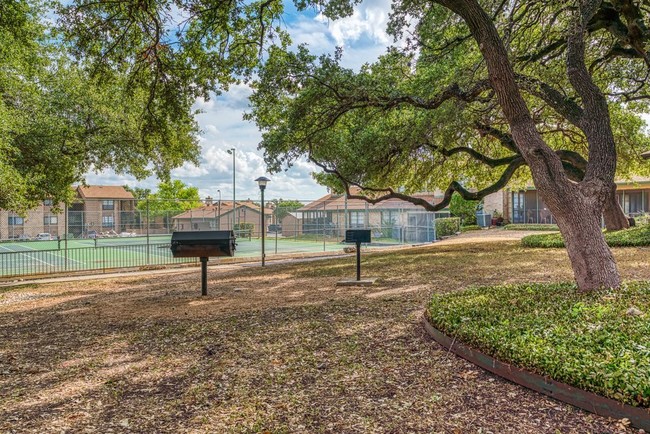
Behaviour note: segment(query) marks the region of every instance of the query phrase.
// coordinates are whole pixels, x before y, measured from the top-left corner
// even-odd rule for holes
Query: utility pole
[[[233,156],[233,228],[231,229],[235,230],[235,228],[238,224],[238,221],[236,221],[236,166],[235,153],[236,149],[234,148],[230,148],[227,152]]]

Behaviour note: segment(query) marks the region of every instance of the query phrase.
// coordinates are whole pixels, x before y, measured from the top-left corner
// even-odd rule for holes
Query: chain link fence
[[[260,256],[262,229],[265,234],[267,255],[341,250],[346,229],[371,229],[372,241],[369,248],[403,244],[416,244],[436,241],[435,218],[448,216],[449,212],[431,213],[409,203],[396,201],[371,205],[359,200],[348,200],[343,196],[328,195],[325,199],[297,201],[272,200],[265,202],[263,211],[259,200],[232,201],[207,199],[201,201],[129,199],[90,199],[80,200],[70,205],[46,203],[23,216],[0,209],[0,277],[82,270],[98,270],[189,262],[173,258],[168,250],[172,232],[179,231],[234,230],[238,241],[236,257],[253,258]]]

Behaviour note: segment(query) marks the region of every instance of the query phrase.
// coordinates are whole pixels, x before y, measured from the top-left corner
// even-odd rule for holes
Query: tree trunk
[[[629,222],[617,200],[615,194],[612,194],[605,202],[603,213],[606,229],[609,231],[615,231],[628,228],[629,226]]]
[[[613,255],[606,243],[600,227],[600,211],[598,206],[592,206],[576,205],[574,200],[573,206],[567,206],[556,217],[561,232],[565,241],[567,251],[574,273],[577,284],[581,291],[585,292],[605,288],[616,288],[620,286],[620,278]]]
[[[571,183],[566,175],[560,158],[544,141],[536,126],[529,109],[516,82],[514,71],[504,44],[491,18],[476,0],[433,0],[461,16],[467,24],[473,37],[477,42],[486,64],[490,81],[500,107],[508,122],[515,144],[531,170],[533,180],[542,198],[558,221],[558,225],[563,236],[578,286],[584,292],[606,287],[615,288],[620,286],[620,279],[614,258],[606,243],[600,227],[603,205],[615,190],[614,177],[616,166],[616,149],[611,127],[606,99],[589,74],[584,57],[584,27],[593,13],[591,9],[596,0],[587,2],[579,8],[574,31],[569,35],[567,54],[567,73],[572,85],[581,98],[584,106],[583,119],[579,122],[589,144],[589,161],[583,181],[578,184]]]

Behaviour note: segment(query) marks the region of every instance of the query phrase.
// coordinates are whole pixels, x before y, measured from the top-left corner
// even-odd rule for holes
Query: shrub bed
[[[438,237],[453,235],[460,231],[460,218],[454,217],[448,218],[439,218],[435,220],[435,225],[436,233]]]
[[[504,227],[504,229],[509,230],[520,230],[541,231],[558,231],[559,229],[556,224],[509,224]]]
[[[483,229],[480,226],[476,225],[467,225],[465,226],[461,226],[460,231],[463,232],[474,231]]]
[[[597,291],[589,294],[579,293],[575,284],[549,284],[509,285],[469,289],[461,292],[434,296],[429,306],[427,314],[433,326],[447,334],[500,360],[577,387],[636,406],[650,407],[650,282],[632,282],[626,284],[619,290]]]
[[[611,247],[623,247],[646,246],[650,246],[650,225],[642,225],[623,230],[604,233],[607,244]],[[550,234],[530,235],[522,238],[522,245],[526,247],[555,248],[561,248],[565,246],[564,241],[559,233],[555,234]]]

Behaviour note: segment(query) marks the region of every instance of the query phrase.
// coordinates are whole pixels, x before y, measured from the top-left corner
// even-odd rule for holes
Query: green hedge
[[[504,229],[509,230],[520,230],[541,231],[558,231],[559,229],[557,225],[553,224],[509,224],[504,227]]]
[[[611,247],[623,247],[646,246],[650,246],[650,225],[642,225],[623,230],[604,233],[607,244]],[[563,238],[559,234],[550,234],[530,235],[522,238],[521,242],[523,246],[528,247],[553,248],[560,248],[565,247]]]
[[[620,290],[599,291],[587,294],[579,292],[574,284],[547,284],[511,285],[480,288],[434,296],[428,308],[428,315],[432,324],[447,334],[502,361],[526,368],[544,376],[636,406],[650,407],[650,282],[634,282],[625,284]],[[643,313],[638,316],[628,314],[628,310],[634,308]]]
[[[480,230],[482,229],[480,226],[476,225],[467,225],[465,226],[461,226],[460,228],[460,232],[464,232]]]
[[[439,218],[435,220],[435,226],[437,238],[438,237],[453,235],[460,231],[460,223],[461,219],[456,217],[451,217],[449,218]]]

